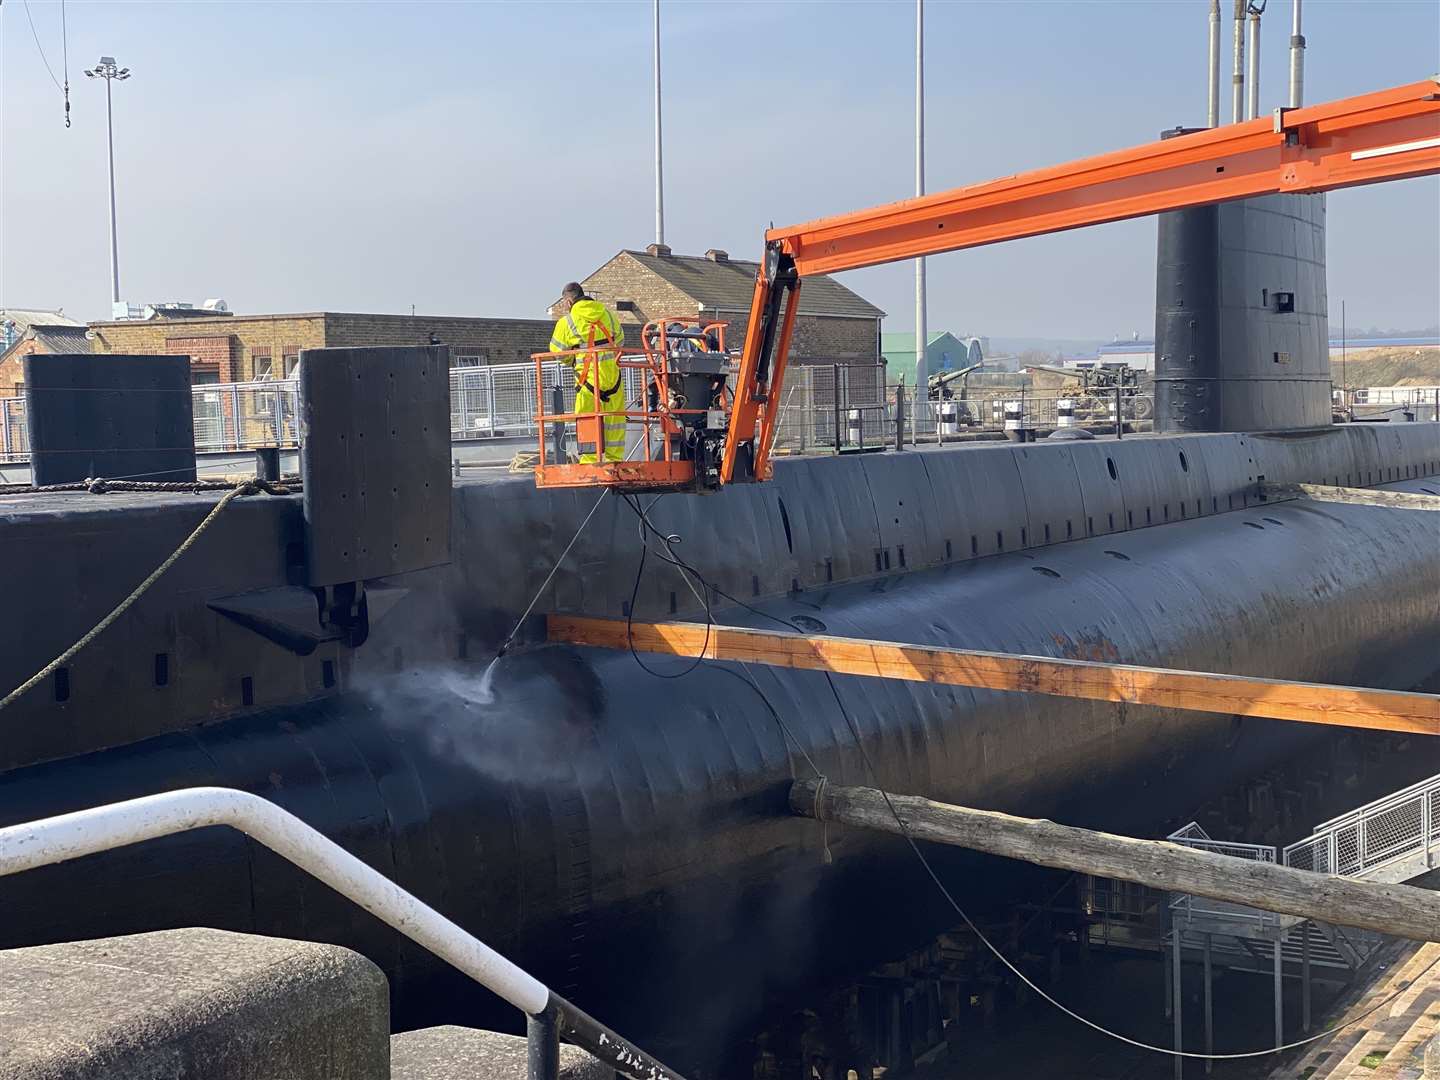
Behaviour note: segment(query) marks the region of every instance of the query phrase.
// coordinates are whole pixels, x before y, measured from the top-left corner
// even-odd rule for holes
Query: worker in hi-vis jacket
[[[575,414],[591,414],[595,411],[597,393],[602,416],[603,460],[613,462],[623,461],[626,430],[623,378],[616,350],[598,349],[592,352],[560,358],[574,369],[576,383]],[[550,352],[561,352],[607,345],[618,349],[623,343],[624,335],[616,317],[605,305],[589,297],[580,284],[572,282],[565,285],[556,309],[560,314],[550,341]],[[577,426],[581,433],[578,447],[580,463],[597,463],[601,449],[585,438],[583,426]]]

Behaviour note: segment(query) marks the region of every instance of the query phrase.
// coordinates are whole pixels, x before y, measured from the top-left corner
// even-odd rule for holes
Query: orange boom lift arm
[[[803,278],[1019,238],[1271,193],[1308,193],[1440,173],[1440,79],[1436,78],[1320,105],[1276,110],[1273,117],[1219,127],[1002,179],[767,232],[764,256],[757,277],[718,476],[720,484],[769,479],[784,373]]]

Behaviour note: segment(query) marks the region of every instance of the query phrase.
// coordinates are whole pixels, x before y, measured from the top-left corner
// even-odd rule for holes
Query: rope
[[[190,548],[230,503],[236,499],[259,492],[278,495],[289,494],[291,490],[284,485],[256,479],[234,484],[175,551],[153,571],[114,609],[82,637],[38,672],[0,700],[0,711],[7,707],[67,663],[122,615]],[[98,491],[112,490],[105,480],[93,480],[87,490]],[[151,489],[155,485],[123,485],[120,491],[142,486]],[[195,485],[182,485],[183,490],[193,490]],[[75,490],[71,485],[60,485],[68,490]],[[123,482],[109,482],[118,485]]]
[[[252,484],[257,490],[276,495],[291,494],[301,489],[302,483],[298,476],[291,475],[274,482],[261,480],[257,478],[178,481],[135,481],[99,478],[43,486],[23,485],[0,485],[0,494],[39,494],[77,492],[86,492],[94,494],[137,492],[198,494],[211,491],[230,491],[240,484]]]

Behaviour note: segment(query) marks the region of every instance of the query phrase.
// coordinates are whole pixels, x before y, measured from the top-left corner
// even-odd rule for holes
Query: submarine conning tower
[[[1155,354],[1155,425],[1158,432],[1265,432],[1325,427],[1331,423],[1324,195],[1270,195],[1160,214],[1158,222]],[[1177,128],[1165,136],[1186,133]]]

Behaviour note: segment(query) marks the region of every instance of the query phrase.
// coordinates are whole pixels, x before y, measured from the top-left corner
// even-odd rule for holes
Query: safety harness
[[[613,335],[600,324],[592,324],[588,334],[582,334],[571,315],[567,313],[564,320],[577,341],[588,341],[588,347],[597,370],[600,362],[594,357],[595,339],[595,332],[598,327],[604,334],[604,344],[614,347]],[[608,389],[602,389],[599,393],[600,400],[607,402],[620,390],[623,382],[623,371],[618,371],[615,383]],[[577,367],[577,388],[595,392],[588,380],[580,376]]]

